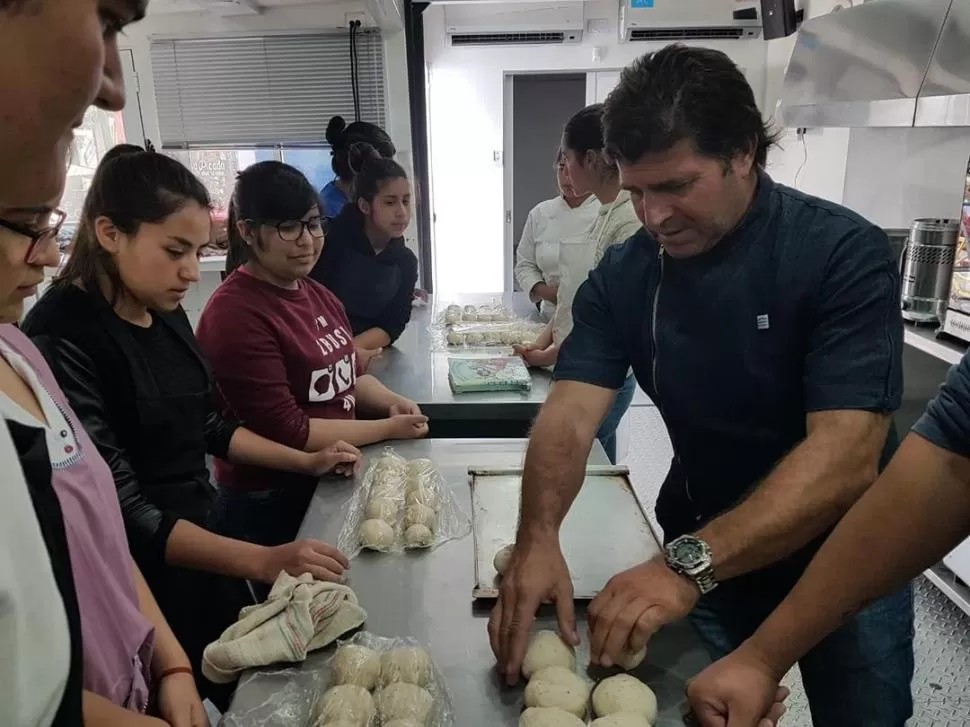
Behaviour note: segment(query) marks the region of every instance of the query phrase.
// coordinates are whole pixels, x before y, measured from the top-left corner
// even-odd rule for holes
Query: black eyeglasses
[[[31,240],[24,259],[28,265],[35,264],[47,250],[48,243],[56,240],[66,218],[66,213],[59,209],[51,209],[41,228],[31,227],[20,223],[16,223],[0,218],[0,227],[28,238]]]
[[[285,241],[295,241],[299,240],[305,229],[312,238],[323,238],[325,234],[324,223],[322,217],[315,217],[308,220],[285,220],[276,222],[260,221],[257,223],[259,224],[276,228],[281,239]],[[249,224],[255,224],[250,219]]]

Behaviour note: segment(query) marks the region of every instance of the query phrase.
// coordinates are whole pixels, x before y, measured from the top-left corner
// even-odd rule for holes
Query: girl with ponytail
[[[396,153],[395,146],[386,132],[379,127],[368,122],[355,121],[348,125],[342,116],[334,116],[329,122],[326,132],[326,138],[332,150],[332,169],[337,177],[325,186],[320,192],[323,216],[331,219],[336,217],[351,198],[355,173],[349,161],[350,149],[353,145],[363,143],[370,144],[383,158],[392,159]]]

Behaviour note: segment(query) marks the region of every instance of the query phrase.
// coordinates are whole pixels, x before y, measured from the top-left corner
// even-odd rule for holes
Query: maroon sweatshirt
[[[222,410],[240,419],[248,429],[275,441],[302,451],[308,440],[310,418],[349,419],[355,418],[355,383],[360,370],[344,305],[327,289],[311,279],[301,280],[298,290],[285,290],[256,278],[241,267],[229,276],[209,299],[195,333],[214,373]],[[216,459],[216,477],[220,485],[241,490],[271,489],[295,483],[309,483],[311,478]]]

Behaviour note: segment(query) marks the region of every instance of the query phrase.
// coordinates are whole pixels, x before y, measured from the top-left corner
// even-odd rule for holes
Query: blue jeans
[[[802,680],[809,702],[813,723],[817,727],[903,727],[913,712],[911,685],[914,669],[913,638],[913,587],[909,585],[897,593],[875,602],[871,606],[824,639],[799,662]],[[703,597],[689,617],[713,659],[719,659],[734,649],[751,634],[777,604],[754,595],[743,600],[718,598],[718,589]]]
[[[597,434],[597,438],[603,447],[611,463],[615,464],[617,455],[616,451],[617,445],[616,431],[624,415],[630,406],[636,389],[636,378],[631,374],[617,392],[614,404],[603,421]]]

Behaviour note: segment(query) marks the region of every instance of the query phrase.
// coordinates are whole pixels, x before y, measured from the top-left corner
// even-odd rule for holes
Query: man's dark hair
[[[635,163],[647,154],[664,152],[682,140],[692,141],[698,152],[706,156],[720,159],[726,164],[738,154],[752,153],[757,166],[765,167],[768,149],[777,142],[777,135],[763,120],[750,86],[740,70],[727,55],[720,51],[674,44],[656,52],[645,55],[623,70],[619,84],[606,100],[603,113],[604,135],[607,152],[619,161]]]

